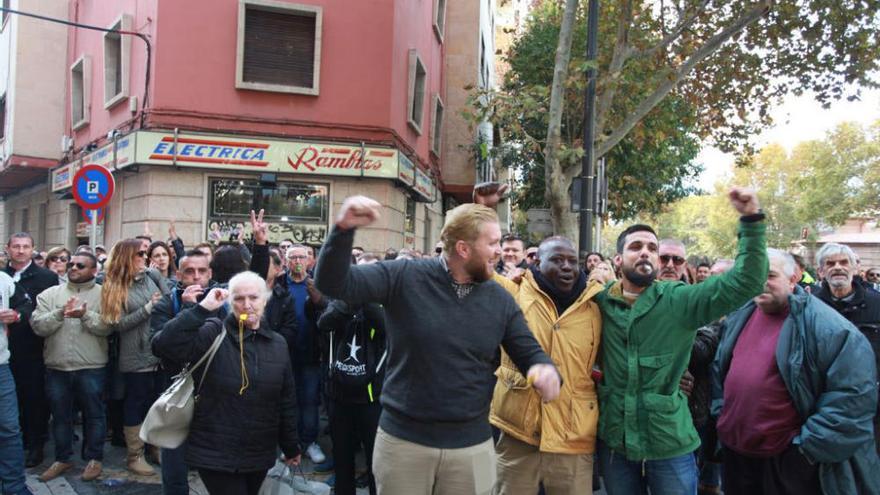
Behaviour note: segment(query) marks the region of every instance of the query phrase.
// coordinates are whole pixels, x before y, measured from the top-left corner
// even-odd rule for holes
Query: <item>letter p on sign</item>
[[[99,192],[99,182],[95,181],[87,181],[87,185],[86,190],[87,188],[87,194],[98,194]]]

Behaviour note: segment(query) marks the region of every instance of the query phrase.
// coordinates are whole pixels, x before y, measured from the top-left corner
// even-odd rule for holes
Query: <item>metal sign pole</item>
[[[97,210],[91,209],[93,210],[88,210],[91,222],[90,237],[90,245],[94,254],[96,248],[97,242],[97,216],[98,218]]]

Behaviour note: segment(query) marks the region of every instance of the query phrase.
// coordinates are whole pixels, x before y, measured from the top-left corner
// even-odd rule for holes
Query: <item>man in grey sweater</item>
[[[381,401],[383,408],[374,449],[373,468],[379,494],[490,494],[495,481],[495,460],[488,415],[501,346],[546,402],[558,397],[560,382],[559,374],[531,333],[514,299],[492,279],[491,260],[500,254],[500,229],[495,211],[478,204],[465,204],[449,212],[442,232],[443,256],[431,259],[386,261],[370,265],[350,266],[355,229],[377,221],[381,205],[367,197],[348,197],[341,207],[334,227],[321,253],[316,270],[316,285],[323,294],[352,304],[381,303],[386,313],[388,347],[387,372]]]

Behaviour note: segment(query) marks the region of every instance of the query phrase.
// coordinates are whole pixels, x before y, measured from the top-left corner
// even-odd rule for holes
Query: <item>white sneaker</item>
[[[306,448],[306,453],[313,463],[318,464],[325,462],[326,457],[321,448],[317,443],[312,443]]]

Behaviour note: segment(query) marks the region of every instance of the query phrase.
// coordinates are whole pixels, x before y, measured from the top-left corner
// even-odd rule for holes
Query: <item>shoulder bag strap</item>
[[[191,369],[190,372],[194,371],[197,368],[207,359],[206,365],[203,370],[202,376],[196,393],[198,395],[203,384],[207,372],[212,362],[215,355],[227,333],[224,325],[221,333],[217,336],[209,349]]]

